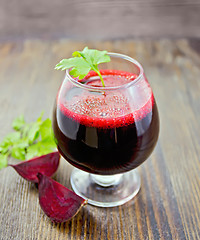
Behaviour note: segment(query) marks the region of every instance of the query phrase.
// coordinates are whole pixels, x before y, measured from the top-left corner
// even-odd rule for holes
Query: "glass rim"
[[[139,74],[137,78],[136,78],[132,81],[128,83],[117,86],[107,87],[98,87],[86,85],[78,81],[72,77],[69,73],[69,69],[66,70],[66,74],[65,79],[67,78],[75,85],[81,88],[91,91],[105,91],[121,89],[123,88],[127,88],[131,86],[136,84],[142,77],[144,73],[144,71],[142,65],[136,60],[131,57],[128,56],[123,54],[117,53],[109,52],[107,53],[110,57],[119,58],[120,58],[128,61],[134,64],[138,67],[139,71]]]

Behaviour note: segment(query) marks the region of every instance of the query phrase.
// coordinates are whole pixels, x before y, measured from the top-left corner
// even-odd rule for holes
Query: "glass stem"
[[[92,181],[99,185],[104,187],[108,187],[112,185],[116,185],[121,181],[122,177],[123,174],[109,175],[104,175],[90,174],[90,179],[91,177]]]

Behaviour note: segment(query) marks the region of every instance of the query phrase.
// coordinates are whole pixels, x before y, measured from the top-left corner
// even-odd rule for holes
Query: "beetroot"
[[[30,160],[14,165],[9,165],[11,166],[24,178],[29,181],[36,183],[38,183],[38,179],[37,175],[39,172],[47,176],[51,176],[54,174],[58,167],[60,158],[60,155],[58,151],[50,153],[49,154],[38,157],[36,157]]]
[[[11,165],[22,177],[31,182],[38,183],[39,197],[40,206],[48,217],[54,222],[64,222],[70,219],[77,214],[80,209],[87,201],[80,197],[70,190],[50,178],[54,174],[57,169],[59,164],[60,156],[59,152],[54,152],[46,155],[40,156],[24,162],[15,165]]]
[[[73,192],[54,180],[40,173],[38,173],[39,185],[38,187],[39,191],[39,202],[41,207],[47,216],[54,222],[64,222],[70,219],[77,214],[80,209],[83,205],[87,203],[87,201]]]

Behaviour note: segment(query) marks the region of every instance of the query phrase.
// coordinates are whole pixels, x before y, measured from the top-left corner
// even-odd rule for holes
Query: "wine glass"
[[[134,59],[126,55],[115,53],[108,53],[111,59],[109,63],[100,64],[100,70],[106,86],[103,87],[98,75],[92,71],[82,80],[74,78],[66,70],[66,75],[57,95],[53,116],[53,129],[58,149],[62,156],[71,164],[75,167],[70,178],[73,190],[79,195],[88,200],[90,204],[102,207],[111,207],[121,205],[133,198],[139,191],[141,183],[139,175],[136,168],[147,159],[152,152],[157,142],[159,130],[159,118],[156,103],[150,86],[144,74],[142,66]]]

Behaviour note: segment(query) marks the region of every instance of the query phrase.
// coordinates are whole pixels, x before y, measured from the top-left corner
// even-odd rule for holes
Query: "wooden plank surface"
[[[104,1],[100,0],[59,0],[55,1],[41,0],[29,1],[23,0],[17,1],[13,1],[0,0],[0,42],[9,39],[13,39],[35,38],[39,37],[44,39],[49,38],[68,37],[81,40],[96,39],[113,39],[117,38],[126,39],[132,37],[149,37],[153,38],[162,37],[200,37],[199,25],[200,19],[200,0],[194,0],[122,0],[108,0]]]
[[[68,222],[61,224],[52,224],[48,218],[44,215],[39,205],[37,188],[32,184],[27,182],[16,174],[13,169],[8,167],[0,171],[0,239],[5,240],[9,239],[20,240],[38,239],[42,240],[57,239],[91,239],[136,240],[150,239],[154,240],[161,239],[200,239],[200,112],[200,40],[181,40],[135,41],[77,42],[63,39],[58,41],[29,41],[4,43],[0,44],[0,104],[1,108],[0,121],[0,141],[11,129],[11,121],[20,114],[24,113],[27,121],[35,120],[42,110],[45,110],[45,116],[51,116],[52,108],[57,90],[63,78],[63,73],[54,70],[54,66],[62,57],[69,57],[74,50],[81,49],[86,45],[90,47],[127,54],[141,62],[153,89],[156,97],[160,115],[161,127],[159,140],[156,148],[150,158],[138,168],[142,179],[142,187],[136,198],[122,206],[107,209],[89,206],[84,206],[78,215]],[[70,188],[69,178],[72,168],[63,158],[54,179]]]

